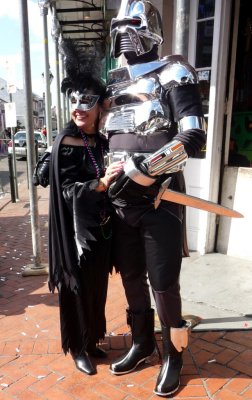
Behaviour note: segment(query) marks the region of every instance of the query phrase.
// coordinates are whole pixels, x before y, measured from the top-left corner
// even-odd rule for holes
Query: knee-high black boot
[[[151,356],[158,352],[154,334],[154,311],[155,310],[151,309],[147,311],[142,313],[134,313],[127,309],[127,324],[131,327],[132,335],[132,345],[129,351],[112,364],[111,363],[110,370],[112,373],[117,375],[126,374],[132,371],[141,363],[148,360]]]
[[[158,377],[154,393],[160,396],[165,396],[169,395],[173,393],[178,389],[180,382],[180,373],[183,366],[182,351],[187,347],[188,343],[188,338],[189,324],[188,326],[184,320],[184,325],[180,328],[167,328],[162,325],[163,347],[162,366]]]

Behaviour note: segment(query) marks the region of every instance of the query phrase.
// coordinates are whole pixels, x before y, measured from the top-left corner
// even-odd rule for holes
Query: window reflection
[[[206,156],[206,143],[201,150],[200,150],[195,154],[193,158],[195,158],[204,159]],[[206,128],[208,125],[208,118],[206,115],[204,118],[206,123]]]
[[[199,0],[198,11],[198,19],[203,19],[207,18],[212,17],[214,16],[215,8],[215,0]]]
[[[211,70],[207,69],[209,70],[198,71],[197,73],[199,81],[200,91],[204,115],[209,113],[209,100],[210,84],[211,74]]]
[[[138,15],[142,13],[144,13],[144,7],[142,3],[136,3],[134,6],[132,16]]]
[[[200,22],[198,23],[197,36],[197,40],[196,63],[196,68],[200,68],[209,67],[211,66],[212,54],[213,35],[213,31],[214,21],[213,20]]]

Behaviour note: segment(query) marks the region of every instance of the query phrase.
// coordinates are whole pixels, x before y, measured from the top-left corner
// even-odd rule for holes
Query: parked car
[[[26,157],[27,153],[26,148],[26,131],[21,130],[23,131],[19,131],[14,135],[15,149],[15,153],[17,157]],[[36,144],[37,142],[38,146],[38,154],[40,155],[44,154],[45,151],[47,147],[46,137],[40,132],[39,131],[35,131],[34,133],[35,137],[34,138]],[[8,152],[9,154],[13,154],[13,143],[11,139],[8,143]]]

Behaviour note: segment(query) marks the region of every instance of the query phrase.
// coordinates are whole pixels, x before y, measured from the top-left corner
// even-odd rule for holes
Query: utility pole
[[[45,95],[46,117],[47,140],[47,147],[50,147],[52,144],[52,127],[51,104],[50,82],[50,78],[53,76],[50,74],[49,61],[48,38],[47,16],[48,14],[48,8],[50,4],[50,0],[38,0],[38,4],[40,8],[40,14],[43,18],[43,24],[44,46],[44,69],[45,91]]]
[[[25,108],[26,112],[25,116],[26,122],[27,148],[28,177],[30,204],[31,221],[32,241],[33,249],[34,263],[26,266],[22,274],[23,276],[36,275],[43,275],[48,274],[48,269],[46,265],[41,263],[41,253],[40,230],[38,208],[37,188],[33,184],[32,178],[35,165],[35,144],[33,120],[32,109],[33,111],[32,96],[31,71],[30,54],[29,31],[28,15],[27,0],[19,0],[20,5],[21,25],[22,54],[23,72],[23,80],[26,106]]]
[[[12,126],[11,128],[11,136],[13,153],[12,156],[13,156],[12,160],[13,170],[13,174],[15,193],[15,202],[19,201],[18,188],[17,176],[16,159],[15,142],[15,134]],[[9,93],[10,101],[11,104],[13,101],[12,97],[12,93]]]
[[[59,23],[56,17],[56,5],[54,1],[53,6],[53,11],[54,15],[53,18],[52,35],[54,39],[55,43],[55,48],[56,76],[56,89],[57,99],[56,97],[57,105],[57,126],[58,134],[62,129],[62,117],[61,108],[60,87],[60,78],[59,57],[59,47],[58,49],[59,43],[59,39],[61,32],[60,24]]]
[[[181,55],[186,59],[188,58],[188,49],[189,27],[189,23],[190,5],[190,1],[188,0],[176,0],[176,15],[175,22],[176,26],[175,33],[175,42],[174,49],[173,53]]]
[[[63,92],[61,95],[62,105],[63,125],[64,127],[65,125],[67,120],[66,115],[66,96]],[[64,61],[64,56],[65,55],[61,54],[61,79],[63,80],[65,76]]]
[[[6,125],[11,128],[11,136],[13,153],[12,154],[12,160],[13,178],[15,197],[15,202],[19,201],[18,190],[17,172],[16,163],[15,141],[15,133],[13,128],[17,126],[16,110],[15,105],[13,102],[12,94],[16,92],[16,85],[14,84],[14,80],[11,72],[11,68],[9,63],[10,62],[6,61],[7,73],[8,78],[7,83],[7,91],[9,94],[9,100],[10,102],[9,107],[10,105],[12,112],[12,113],[16,114],[11,116],[13,121],[9,123],[9,122],[5,121],[11,125]],[[8,115],[9,114],[6,114],[6,119]]]

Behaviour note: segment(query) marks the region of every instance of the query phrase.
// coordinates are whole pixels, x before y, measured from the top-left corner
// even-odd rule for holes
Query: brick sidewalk
[[[19,187],[19,202],[13,204],[7,196],[0,200],[0,342],[0,379],[1,399],[11,399],[86,400],[137,400],[158,399],[153,390],[160,365],[158,360],[153,360],[152,364],[142,366],[133,373],[121,376],[115,376],[109,373],[108,366],[112,359],[121,354],[124,348],[129,345],[130,337],[125,321],[125,313],[126,303],[119,275],[112,275],[110,279],[106,311],[108,332],[103,345],[108,351],[108,359],[97,363],[97,375],[87,376],[76,370],[70,356],[62,354],[60,343],[57,294],[48,293],[46,276],[21,277],[23,267],[32,262],[31,230],[29,212],[29,201],[26,184],[22,183]],[[189,347],[184,354],[184,367],[182,373],[181,388],[172,399],[201,400],[205,399],[224,400],[252,399],[252,331],[219,331],[217,332],[200,332],[191,334]],[[47,262],[47,239],[48,189],[38,189],[42,254],[42,262]]]

